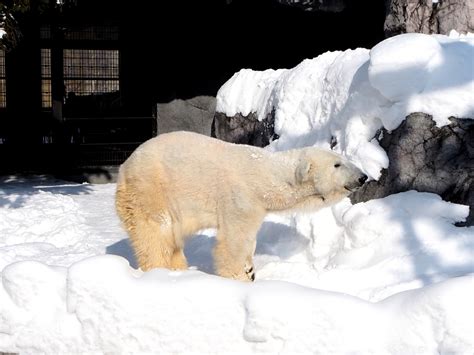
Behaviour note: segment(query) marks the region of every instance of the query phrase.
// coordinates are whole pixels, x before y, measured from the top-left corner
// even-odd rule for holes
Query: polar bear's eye
[[[338,168],[342,165],[340,163],[336,163],[334,166],[336,168]]]

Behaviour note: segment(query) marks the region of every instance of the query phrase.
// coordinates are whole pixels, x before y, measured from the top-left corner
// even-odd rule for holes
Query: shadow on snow
[[[256,254],[264,255],[277,256],[282,259],[286,259],[300,252],[306,248],[309,242],[307,238],[300,234],[293,228],[285,225],[272,222],[264,222],[261,227],[257,239]],[[188,261],[188,265],[206,273],[215,274],[212,251],[216,241],[215,237],[204,234],[198,234],[193,236],[186,241],[184,252]],[[124,239],[111,245],[106,248],[106,253],[121,256],[128,260],[132,268],[139,268],[132,248],[128,239]]]

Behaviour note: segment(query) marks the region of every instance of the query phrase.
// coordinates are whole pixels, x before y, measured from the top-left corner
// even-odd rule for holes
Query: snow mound
[[[474,106],[472,98],[474,90],[474,72],[473,68],[474,50],[474,41],[468,37],[450,38],[443,36],[430,36],[419,34],[405,34],[402,39],[398,38],[387,39],[373,48],[370,54],[369,79],[372,85],[380,91],[394,105],[385,112],[383,119],[384,126],[389,130],[394,129],[398,126],[406,115],[412,112],[424,112],[432,115],[438,126],[449,124],[449,117],[474,117]]]
[[[472,350],[471,321],[474,310],[472,305],[474,276],[465,276],[427,287],[420,291],[409,291],[375,304],[369,303],[347,295],[309,289],[286,283],[271,281],[248,284],[223,279],[194,271],[183,273],[155,270],[144,274],[130,268],[125,260],[116,256],[99,256],[76,263],[68,269],[57,269],[33,262],[21,262],[10,265],[3,271],[0,289],[0,350],[17,351],[24,353],[77,353],[92,352],[119,353],[142,352],[167,353],[322,353],[409,353],[416,349],[421,353],[462,353]]]
[[[462,228],[454,226],[455,222],[466,220],[470,207],[450,203],[433,194],[410,191],[354,205],[347,200],[313,215],[302,215],[280,220],[271,231],[262,228],[259,243],[271,243],[273,250],[294,251],[289,254],[266,252],[264,247],[258,245],[255,261],[257,268],[257,279],[277,279],[296,283],[309,287],[348,294],[372,301],[378,301],[402,291],[427,285],[461,275],[465,275],[474,272],[474,227]],[[293,227],[298,232],[291,234],[285,233],[286,238],[278,237],[278,230],[285,224]]]
[[[396,37],[388,39],[380,43],[373,48],[370,53],[369,78],[371,85],[379,90],[384,96],[392,101],[400,101],[409,99],[410,96],[417,94],[423,91],[430,76],[430,68],[440,64],[442,48],[439,42],[433,37],[414,33],[405,35],[403,41]]]
[[[218,92],[216,110],[230,116],[240,113],[244,115],[255,112],[260,121],[274,110],[275,116],[275,131],[281,137],[270,145],[269,149],[284,150],[296,147],[315,145],[329,149],[332,145],[334,150],[345,155],[375,180],[379,178],[381,169],[388,166],[387,156],[374,139],[378,130],[383,127],[393,131],[411,112],[422,112],[432,115],[438,126],[446,125],[450,116],[465,118],[474,118],[474,101],[471,96],[474,91],[474,38],[470,36],[451,36],[415,34],[405,34],[388,39],[380,43],[371,50],[361,49],[325,53],[313,59],[304,61],[293,69],[261,72],[245,69],[235,74]]]

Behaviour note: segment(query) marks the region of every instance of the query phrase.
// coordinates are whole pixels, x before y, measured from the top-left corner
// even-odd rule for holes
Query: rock
[[[157,104],[157,130],[158,134],[166,133],[174,131],[185,130],[200,133],[209,136],[211,133],[211,126],[216,105],[216,101],[215,97],[209,96],[199,96],[186,100],[176,99],[168,103],[163,103]]]
[[[278,2],[282,4],[287,5],[298,7],[306,11],[316,11],[335,12],[339,12],[343,11],[346,7],[347,0],[299,0],[301,1],[295,0],[278,0]]]
[[[278,136],[274,131],[274,110],[263,120],[259,122],[255,113],[244,116],[239,113],[232,117],[228,117],[224,113],[216,112],[212,126],[211,136],[229,142],[241,144],[245,144],[263,147],[267,145],[272,141],[278,138]]]
[[[454,29],[463,34],[474,31],[474,0],[439,0],[438,2],[419,0],[386,0],[386,17],[384,27],[386,37],[390,37],[399,34],[416,32],[430,34],[434,33],[439,34],[447,34]]]
[[[355,203],[383,197],[396,193],[411,190],[436,193],[445,200],[470,206],[470,213],[465,225],[474,225],[474,120],[466,119],[450,118],[451,124],[438,128],[430,115],[422,113],[411,113],[399,127],[390,133],[385,130],[381,131],[379,142],[387,153],[390,163],[388,169],[383,170],[381,177],[378,181],[372,181],[363,186],[360,190],[351,195],[351,201]]]

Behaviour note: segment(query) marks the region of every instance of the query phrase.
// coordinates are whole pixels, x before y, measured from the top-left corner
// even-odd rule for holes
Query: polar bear
[[[220,276],[249,281],[254,280],[253,257],[256,245],[256,235],[267,212],[295,210],[315,210],[339,201],[366,181],[367,176],[341,156],[332,152],[310,147],[280,152],[273,152],[257,147],[229,143],[191,132],[172,132],[153,138],[139,146],[119,169],[116,194],[116,208],[123,225],[128,233],[139,265],[143,271],[154,268],[187,269],[187,263],[183,250],[186,237],[204,228],[217,228],[217,241],[213,252],[215,269]]]

